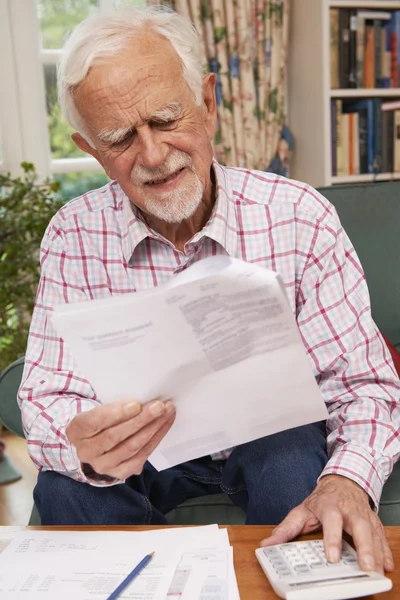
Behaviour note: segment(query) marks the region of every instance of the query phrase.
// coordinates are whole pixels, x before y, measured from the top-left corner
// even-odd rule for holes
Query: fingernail
[[[386,566],[388,570],[393,570],[394,568],[394,563],[392,559],[391,558],[387,558],[386,561]]]
[[[168,414],[173,414],[171,413],[175,412],[175,406],[172,401],[171,402],[170,400],[165,403],[165,408]]]
[[[131,416],[135,415],[139,413],[141,409],[141,405],[138,402],[134,401],[135,402],[130,402],[126,404],[125,405],[125,411],[127,415]]]
[[[328,562],[332,563],[336,563],[339,562],[340,558],[340,554],[338,549],[334,547],[333,548],[329,548],[327,552],[327,558]]]
[[[152,416],[160,416],[164,411],[164,403],[160,401],[156,401],[150,405],[149,410]]]
[[[375,562],[372,556],[368,555],[366,555],[362,557],[361,564],[361,568],[365,570],[374,570],[375,566]]]

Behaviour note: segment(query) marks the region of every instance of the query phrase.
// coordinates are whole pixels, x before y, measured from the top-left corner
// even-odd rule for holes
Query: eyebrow
[[[181,116],[183,111],[183,105],[179,102],[171,102],[162,108],[154,112],[148,120],[147,122],[162,123],[175,120]],[[131,126],[123,128],[119,128],[115,130],[102,129],[96,136],[102,141],[109,144],[114,144],[120,142],[128,135],[134,133],[136,128]]]

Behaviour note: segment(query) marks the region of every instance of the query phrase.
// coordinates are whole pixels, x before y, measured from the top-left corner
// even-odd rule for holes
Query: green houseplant
[[[39,275],[39,248],[42,237],[51,218],[63,203],[58,194],[59,186],[58,182],[47,180],[40,183],[34,165],[30,163],[22,163],[23,175],[12,179],[11,174],[0,175],[0,372],[11,362],[25,353],[28,331]]]

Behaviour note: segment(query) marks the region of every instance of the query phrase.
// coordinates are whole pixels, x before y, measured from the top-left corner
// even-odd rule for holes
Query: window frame
[[[44,178],[56,174],[87,171],[103,171],[101,165],[91,156],[79,158],[53,158],[51,154],[46,105],[46,94],[44,74],[44,64],[57,65],[62,55],[62,49],[42,49],[40,42],[40,25],[37,13],[37,0],[0,0],[0,79],[3,83],[0,98],[0,172],[10,172],[14,177],[21,174],[20,163],[24,161],[33,163],[40,177]],[[107,15],[113,11],[113,0],[99,0],[99,10]]]

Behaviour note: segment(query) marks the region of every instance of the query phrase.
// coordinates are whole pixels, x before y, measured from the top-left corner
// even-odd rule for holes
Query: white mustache
[[[176,172],[186,167],[193,170],[193,165],[191,157],[185,153],[176,153],[168,157],[163,165],[154,169],[150,169],[139,165],[135,168],[132,180],[135,185],[139,185],[148,183],[151,181],[156,181],[164,179]]]

